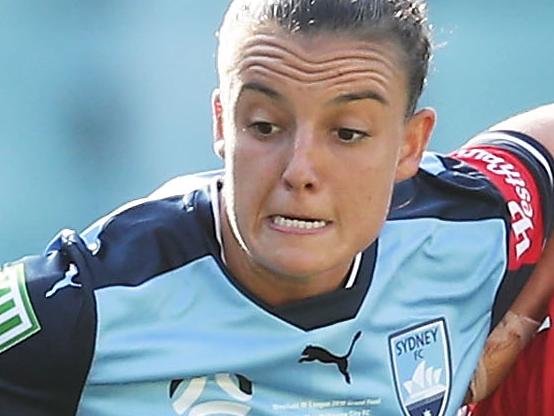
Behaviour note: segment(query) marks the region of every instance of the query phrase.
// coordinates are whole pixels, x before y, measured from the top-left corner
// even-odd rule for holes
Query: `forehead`
[[[403,67],[401,50],[394,42],[376,38],[362,39],[358,36],[324,32],[315,34],[288,33],[279,28],[271,26],[258,28],[242,35],[233,45],[226,67],[221,69],[221,83],[240,84],[253,81],[267,82],[294,88],[316,88],[333,93],[347,92],[351,89],[369,89],[386,98],[395,94],[406,95],[405,69]]]

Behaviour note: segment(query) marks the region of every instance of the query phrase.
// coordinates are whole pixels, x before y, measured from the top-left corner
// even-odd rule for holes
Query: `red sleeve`
[[[479,403],[470,414],[475,416],[554,416],[554,329],[547,329],[538,334],[522,352],[507,378],[495,392],[487,399]],[[550,317],[554,316],[554,298],[550,305]]]
[[[524,161],[510,150],[496,145],[479,144],[481,145],[464,148],[456,152],[452,156],[457,159],[465,162],[487,176],[503,195],[511,218],[511,228],[509,242],[509,255],[508,270],[517,270],[524,265],[535,264],[541,255],[545,238],[545,226],[543,216],[543,203],[536,177]]]

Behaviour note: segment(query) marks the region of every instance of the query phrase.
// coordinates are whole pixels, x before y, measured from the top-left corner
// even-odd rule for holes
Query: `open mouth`
[[[295,229],[311,230],[320,229],[326,226],[329,222],[322,220],[312,220],[308,219],[292,218],[277,215],[272,218],[272,223],[280,227]]]

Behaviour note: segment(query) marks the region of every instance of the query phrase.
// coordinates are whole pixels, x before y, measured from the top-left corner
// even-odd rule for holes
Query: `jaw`
[[[233,243],[229,244],[229,239],[224,239],[224,246],[229,268],[236,279],[256,297],[271,305],[280,305],[327,293],[336,290],[342,283],[350,268],[351,260],[328,268],[329,256],[322,251],[316,251],[321,244],[316,236],[288,236],[278,243],[274,240],[269,243],[246,241],[247,250],[242,249],[236,239],[232,238]],[[296,244],[292,244],[292,239],[296,240]],[[310,238],[310,242],[302,241]]]

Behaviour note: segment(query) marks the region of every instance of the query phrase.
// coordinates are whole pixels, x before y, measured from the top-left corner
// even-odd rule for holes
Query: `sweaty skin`
[[[434,122],[434,112],[427,110],[406,118],[407,95],[406,82],[399,51],[394,44],[377,41],[368,41],[328,34],[307,37],[297,34],[288,34],[277,28],[264,27],[245,36],[239,44],[221,79],[221,93],[214,93],[215,146],[225,159],[226,171],[221,202],[223,246],[228,265],[236,278],[257,297],[270,304],[281,304],[332,291],[342,284],[355,256],[374,241],[386,217],[394,183],[415,174]]]

